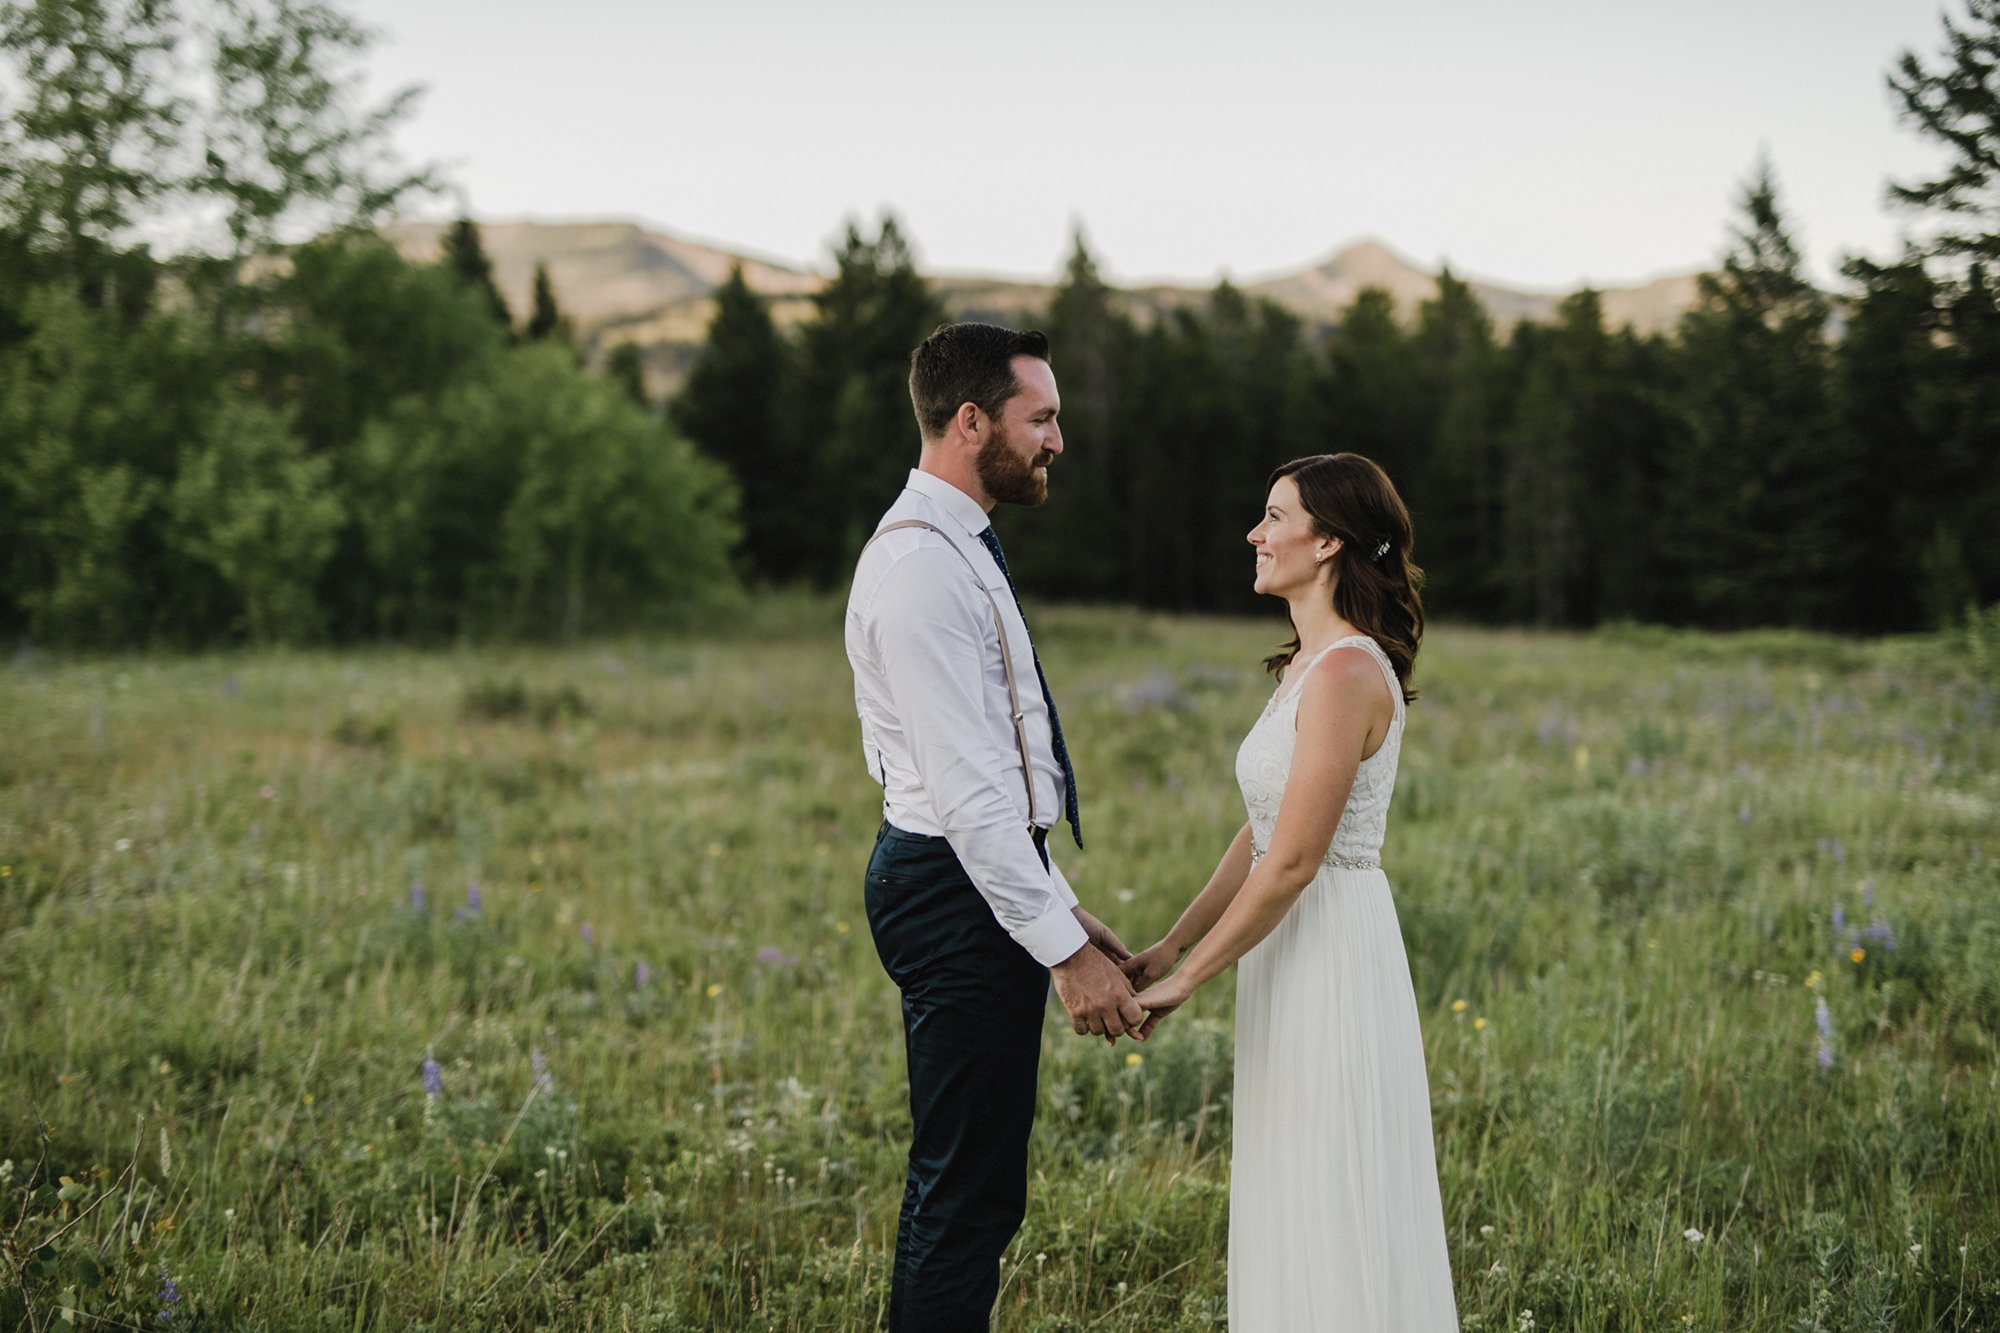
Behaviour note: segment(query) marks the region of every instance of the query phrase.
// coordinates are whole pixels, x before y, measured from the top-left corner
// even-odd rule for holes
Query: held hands
[[[1142,1008],[1135,1002],[1130,984],[1111,957],[1094,943],[1087,943],[1068,959],[1050,969],[1055,989],[1070,1016],[1075,1033],[1103,1035],[1113,1045],[1117,1036],[1130,1034],[1140,1039],[1138,1030],[1147,1018]],[[1124,954],[1114,935],[1111,941]]]
[[[1134,1001],[1148,1012],[1145,1020],[1131,1035],[1140,1041],[1150,1036],[1159,1023],[1189,998],[1193,989],[1167,977],[1179,960],[1182,951],[1163,941],[1121,963],[1121,969],[1138,993]]]

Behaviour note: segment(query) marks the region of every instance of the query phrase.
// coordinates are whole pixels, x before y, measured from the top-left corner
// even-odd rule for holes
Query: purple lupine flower
[[[426,897],[424,888],[421,882],[413,882],[410,891],[410,904],[413,911],[422,912],[426,910]]]
[[[1833,932],[1840,934],[1846,930],[1846,920],[1843,908],[1839,901],[1834,901],[1832,908],[1831,920]]]
[[[177,1281],[170,1275],[166,1262],[162,1260],[160,1266],[160,1276],[162,1285],[156,1295],[162,1307],[155,1320],[162,1324],[171,1324],[175,1322],[179,1297]]]
[[[434,1099],[442,1095],[444,1090],[441,1067],[434,1058],[427,1058],[422,1067],[422,1081],[427,1097]]]
[[[1897,949],[1892,927],[1886,920],[1878,918],[1860,934],[1868,940],[1886,952],[1893,952]]]
[[[483,911],[483,897],[481,886],[476,882],[470,882],[467,887],[467,910],[473,916],[480,916]]]
[[[634,988],[639,989],[644,989],[649,986],[652,974],[651,969],[647,962],[642,960],[636,963],[634,971]]]
[[[1839,839],[1834,839],[1831,844],[1833,860],[1837,863],[1844,864],[1846,857],[1844,846]]]
[[[1872,880],[1864,880],[1861,885],[1862,897],[1864,908],[1872,909],[1874,905],[1874,898]]]
[[[782,950],[773,945],[767,945],[759,949],[756,960],[761,964],[769,965],[781,962],[784,956]]]
[[[1819,1067],[1830,1070],[1834,1064],[1833,1027],[1829,1009],[1824,997],[1816,999],[1815,1020],[1817,1039],[1816,1061]]]
[[[552,1075],[548,1072],[544,1055],[540,1048],[534,1048],[531,1053],[531,1064],[534,1076],[534,1087],[541,1092],[551,1091],[553,1086]]]
[[[580,936],[582,941],[586,947],[594,946],[594,933],[591,924],[586,921],[581,925]]]

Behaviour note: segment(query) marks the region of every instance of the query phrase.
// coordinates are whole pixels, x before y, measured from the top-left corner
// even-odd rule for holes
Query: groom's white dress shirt
[[[1088,941],[1071,910],[1077,900],[1052,857],[1046,870],[1030,834],[1029,807],[994,617],[996,605],[1005,623],[1029,745],[1036,823],[1045,829],[1061,818],[1065,796],[1063,773],[1053,754],[1048,709],[1038,683],[1031,641],[1011,589],[978,535],[989,523],[986,513],[964,492],[937,477],[912,469],[905,489],[877,526],[918,519],[947,532],[964,560],[933,531],[906,528],[874,540],[858,561],[846,613],[845,634],[868,767],[883,787],[887,822],[910,833],[944,837],[1008,935],[1045,966],[1065,961]],[[992,597],[974,586],[974,570]]]

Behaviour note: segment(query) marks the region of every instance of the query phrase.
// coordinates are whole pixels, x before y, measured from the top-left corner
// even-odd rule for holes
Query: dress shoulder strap
[[[1027,795],[1029,824],[1036,825],[1035,790],[1029,745],[1008,638],[999,605],[969,558],[943,530],[926,521],[910,519],[884,525],[873,534],[862,550],[888,533],[904,529],[925,529],[940,537],[963,562],[992,609],[1001,652],[1003,671],[1008,693],[1010,709]]]

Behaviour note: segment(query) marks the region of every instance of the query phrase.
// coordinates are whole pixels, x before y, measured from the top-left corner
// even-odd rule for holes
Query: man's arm
[[[987,658],[985,599],[955,556],[943,548],[921,545],[898,560],[878,585],[870,634],[913,764],[940,825],[972,882],[1009,936],[1052,970],[1077,1030],[1119,1035],[1143,1019],[1117,966],[1089,946],[1089,932],[1071,910],[1074,900],[1058,873],[1044,868],[1011,787],[1023,783],[1020,758],[1011,737],[999,738],[985,709]]]

